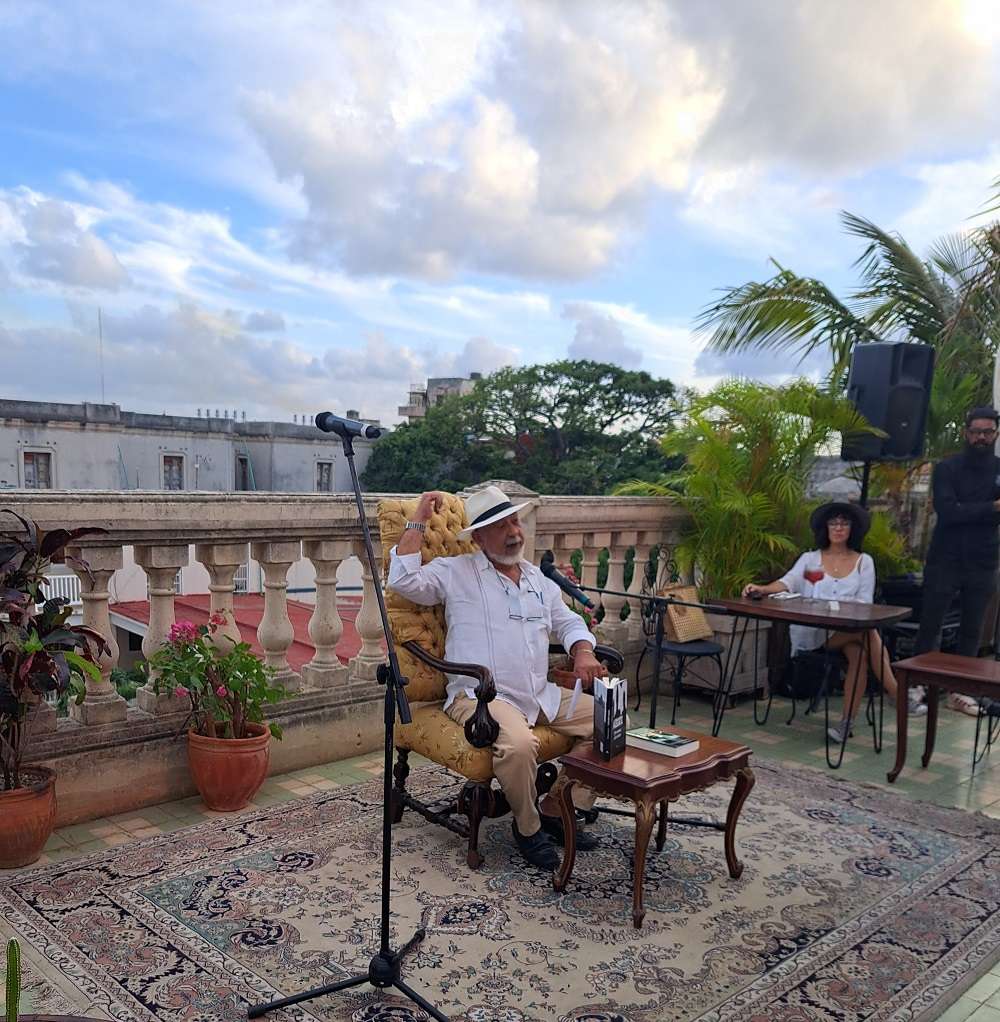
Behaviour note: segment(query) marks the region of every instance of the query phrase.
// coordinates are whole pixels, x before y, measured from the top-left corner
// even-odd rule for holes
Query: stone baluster
[[[639,639],[643,636],[642,629],[639,598],[642,592],[644,574],[648,562],[649,554],[653,544],[642,541],[640,536],[640,541],[635,544],[635,548],[632,579],[627,591],[632,599],[630,600],[631,606],[630,614],[628,619],[629,635],[630,639]]]
[[[263,617],[258,628],[258,639],[265,653],[265,662],[276,670],[275,681],[280,684],[290,693],[301,689],[301,679],[289,665],[287,659],[287,650],[294,638],[294,631],[288,615],[287,604],[287,576],[290,566],[300,558],[301,546],[299,542],[275,542],[265,541],[251,543],[251,554],[261,565],[264,575],[265,596]]]
[[[611,533],[587,533],[583,535],[581,581],[586,593],[597,603],[602,605],[603,601],[602,595],[587,591],[597,586],[597,578],[599,555],[602,548],[609,547],[611,543]]]
[[[608,545],[609,556],[606,589],[624,593],[624,572],[627,549],[635,542],[637,533],[633,532],[618,532],[612,534],[611,541]],[[621,646],[628,637],[628,624],[621,620],[621,611],[627,601],[627,597],[609,592],[604,594],[602,600],[605,610],[605,616],[600,626],[603,638],[611,645]]]
[[[134,560],[147,574],[149,594],[149,623],[142,644],[142,654],[147,661],[166,640],[175,621],[174,582],[177,572],[189,563],[188,546],[138,545],[134,547]],[[149,682],[137,690],[137,703],[140,709],[153,714],[163,714],[179,712],[189,709],[189,702],[176,697],[172,693],[157,695],[153,689],[154,677],[151,673]]]
[[[361,563],[363,583],[363,600],[354,625],[362,641],[360,652],[350,661],[349,677],[352,684],[360,684],[366,687],[375,680],[378,667],[387,660],[383,645],[383,633],[373,579],[363,542],[355,542],[353,548]],[[380,563],[380,548],[377,540],[373,539],[376,563]]]
[[[71,549],[67,552],[84,566],[73,568],[81,582],[82,598],[82,623],[105,638],[110,649],[98,655],[97,662],[101,673],[100,680],[85,679],[86,691],[83,703],[70,702],[69,711],[72,719],[86,725],[101,724],[126,720],[128,703],[119,695],[110,679],[111,672],[118,665],[119,651],[109,613],[109,581],[116,570],[122,568],[123,556],[121,547],[84,547]]]
[[[195,548],[195,559],[204,565],[209,575],[210,613],[224,618],[224,622],[208,638],[223,652],[228,652],[234,643],[242,642],[242,636],[234,615],[234,577],[239,566],[248,561],[248,547],[246,542],[229,544],[223,543],[198,544]]]
[[[314,564],[316,580],[316,597],[315,608],[309,624],[309,634],[315,649],[315,656],[301,671],[303,681],[308,687],[322,689],[346,685],[348,680],[348,667],[340,662],[335,650],[343,632],[343,625],[338,611],[336,595],[337,571],[341,562],[353,554],[351,541],[319,540],[308,540],[303,543],[303,554]]]

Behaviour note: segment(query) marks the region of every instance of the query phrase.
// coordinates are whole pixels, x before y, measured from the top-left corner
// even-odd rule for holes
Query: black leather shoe
[[[512,821],[512,829],[515,840],[522,855],[530,864],[546,871],[554,871],[559,868],[561,861],[560,857],[550,838],[543,829],[528,837],[524,837],[518,830],[516,823]]]
[[[560,846],[565,846],[565,839],[562,818],[540,813],[541,825],[543,831],[552,836]],[[596,849],[600,843],[599,839],[593,834],[581,829],[576,822],[576,850],[581,851],[588,851]]]

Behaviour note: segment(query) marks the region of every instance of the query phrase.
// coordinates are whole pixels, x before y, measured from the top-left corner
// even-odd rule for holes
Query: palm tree
[[[618,488],[616,493],[651,494],[674,497],[689,513],[689,523],[676,553],[682,568],[698,576],[702,598],[736,596],[747,582],[780,575],[808,541],[805,486],[818,452],[842,431],[866,431],[864,421],[845,398],[825,392],[803,379],[778,388],[747,380],[730,380],[691,401],[682,424],[664,436],[660,443],[666,456],[683,456],[682,467],[657,483],[634,482]]]
[[[832,359],[824,387],[835,394],[843,391],[854,344],[896,340],[926,343],[936,348],[936,366],[928,420],[929,456],[936,457],[954,448],[959,439],[963,413],[971,404],[989,404],[993,394],[993,369],[1000,346],[1000,224],[995,223],[937,241],[926,259],[919,258],[902,238],[861,217],[846,212],[841,215],[846,231],[868,242],[855,264],[860,276],[859,286],[843,300],[820,280],[802,276],[774,262],[777,272],[770,279],[725,289],[720,299],[704,309],[696,322],[701,331],[711,331],[707,347],[720,352],[763,350],[790,352],[801,360],[813,352],[827,350]]]

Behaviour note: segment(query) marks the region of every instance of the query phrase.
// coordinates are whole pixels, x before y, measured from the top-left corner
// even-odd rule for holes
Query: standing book
[[[680,757],[696,751],[699,747],[699,741],[685,736],[659,729],[649,728],[635,728],[627,731],[625,738],[627,746],[652,752],[672,757]]]
[[[626,713],[627,699],[627,680],[623,678],[597,678],[594,682],[593,690],[594,702],[594,749],[603,759],[608,760],[624,752],[627,723]]]

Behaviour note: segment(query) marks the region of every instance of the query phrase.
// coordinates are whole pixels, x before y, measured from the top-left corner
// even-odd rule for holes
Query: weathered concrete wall
[[[82,726],[63,721],[57,734],[34,741],[31,762],[47,766],[57,771],[57,827],[126,812],[196,794],[187,765],[186,738],[176,734],[184,719],[176,716],[154,719],[138,711],[130,711],[129,720],[118,725]],[[373,701],[351,704],[346,699],[312,693],[295,699],[273,717],[285,731],[282,741],[272,741],[269,774],[279,774],[366,753],[383,747],[382,704],[376,692]]]
[[[163,490],[163,455],[175,455],[183,457],[184,491],[228,492],[236,488],[236,458],[242,454],[250,457],[256,490],[280,492],[316,492],[318,461],[332,462],[334,492],[350,490],[349,471],[340,441],[306,425],[266,422],[237,422],[231,419],[147,414],[123,411],[115,405],[67,404],[0,400],[0,489],[24,486],[23,454],[28,451],[50,454],[53,489],[82,490]],[[358,440],[355,445],[358,474],[364,470],[374,442]]]

